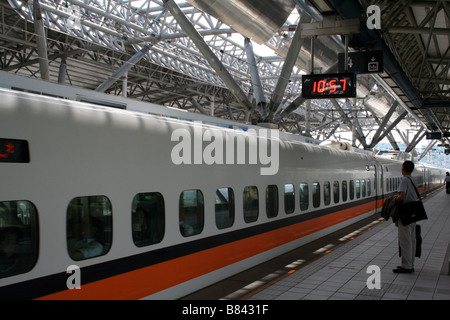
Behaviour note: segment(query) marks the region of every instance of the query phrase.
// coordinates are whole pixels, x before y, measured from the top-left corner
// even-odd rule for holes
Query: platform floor
[[[397,229],[391,220],[374,224],[373,228],[329,251],[325,246],[325,253],[321,257],[306,265],[297,267],[294,262],[291,273],[275,282],[270,283],[246,294],[245,299],[250,300],[397,300],[450,300],[450,276],[444,271],[448,266],[448,253],[450,249],[450,196],[442,189],[424,200],[424,204],[429,220],[419,222],[422,228],[422,257],[415,260],[415,272],[410,274],[395,274],[391,271],[399,265]],[[380,270],[380,289],[369,289],[367,283],[369,278],[374,276],[373,272],[368,272],[369,266],[378,266]],[[372,278],[370,283],[376,283]]]

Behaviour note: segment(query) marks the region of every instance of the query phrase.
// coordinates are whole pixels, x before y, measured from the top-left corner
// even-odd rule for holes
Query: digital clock
[[[308,99],[337,98],[341,98],[356,97],[356,75],[353,73],[342,73],[338,74],[322,74],[302,75],[302,97]]]

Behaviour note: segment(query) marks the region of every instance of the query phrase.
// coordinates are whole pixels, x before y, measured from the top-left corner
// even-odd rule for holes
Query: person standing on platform
[[[395,273],[409,273],[414,272],[414,263],[416,248],[416,222],[407,225],[403,225],[401,219],[398,219],[396,223],[398,230],[399,245],[401,252],[401,265],[392,271]],[[398,188],[397,203],[403,204],[417,200],[417,195],[414,187],[415,183],[411,176],[411,175],[414,170],[414,163],[411,161],[405,161],[402,165],[402,179]]]
[[[446,185],[446,193],[449,194],[450,194],[450,173],[448,172],[446,172],[446,176],[444,180],[444,184]]]

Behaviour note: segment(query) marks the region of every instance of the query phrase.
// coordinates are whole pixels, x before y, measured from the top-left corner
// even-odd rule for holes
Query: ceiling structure
[[[394,149],[399,150],[396,140],[405,143],[407,152],[412,150],[428,131],[442,135],[439,143],[448,145],[450,128],[450,14],[448,1],[324,0],[191,0],[187,2],[168,0],[0,0],[0,70],[49,81],[154,103],[240,122],[255,121],[276,123],[282,131],[311,136],[317,139],[352,139],[355,145],[364,149],[373,149],[382,138],[388,138]],[[343,34],[307,36],[304,26],[348,19],[359,19],[361,33],[348,32],[349,51],[383,50],[385,65],[384,73],[358,75],[357,98],[343,99],[306,100],[301,97],[301,75],[309,72],[321,73],[336,71],[338,53],[346,51]],[[374,4],[381,8],[381,29],[369,30],[366,26],[366,7]],[[436,144],[438,140],[430,140],[430,146]]]

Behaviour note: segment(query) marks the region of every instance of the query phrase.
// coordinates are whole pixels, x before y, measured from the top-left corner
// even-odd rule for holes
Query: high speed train
[[[274,130],[251,128],[239,130],[168,118],[10,90],[0,89],[0,299],[176,299],[256,265],[371,215],[381,208],[384,199],[396,191],[400,179],[402,162],[358,153],[317,146],[282,137]],[[444,176],[444,170],[417,164],[413,175],[422,192],[439,186]]]

